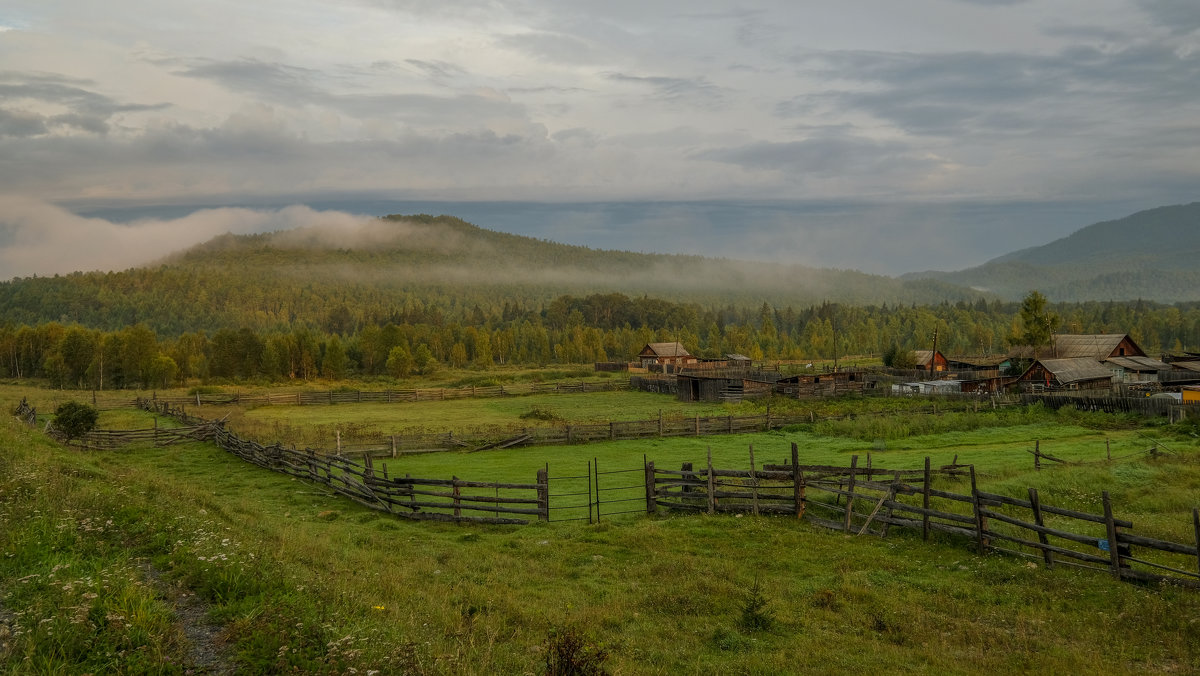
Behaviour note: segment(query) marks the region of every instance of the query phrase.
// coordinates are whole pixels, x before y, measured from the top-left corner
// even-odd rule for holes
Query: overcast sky
[[[178,2],[158,0],[7,0],[0,7],[0,193],[24,206],[0,209],[0,248],[20,239],[34,246],[49,203],[78,206],[107,201],[237,204],[257,195],[304,203],[305,195],[353,192],[407,199],[467,201],[789,200],[883,204],[1043,204],[1118,203],[1145,207],[1200,200],[1200,1],[1187,0],[846,0],[839,2],[593,1],[281,0]],[[907,237],[919,223],[879,219],[866,234]],[[0,278],[27,273],[11,256],[0,255]],[[186,221],[164,221],[155,231],[186,231]],[[897,268],[864,261],[863,269]]]

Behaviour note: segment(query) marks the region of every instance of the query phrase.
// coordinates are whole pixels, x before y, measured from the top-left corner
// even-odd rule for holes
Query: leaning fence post
[[[1102,491],[1102,500],[1104,511],[1104,516],[1111,562],[1111,573],[1117,580],[1121,578],[1120,556],[1117,531],[1112,511],[1110,496],[1108,491]]]
[[[1035,456],[1035,470],[1039,472],[1041,468],[1040,459],[1040,440],[1036,440],[1035,443],[1034,458]]]
[[[538,519],[542,521],[549,521],[549,499],[548,472],[546,468],[539,468],[536,475],[538,510]]]
[[[846,505],[843,529],[845,532],[849,532],[851,523],[852,515],[854,492],[856,477],[856,472],[858,457],[857,455],[852,455],[848,485],[848,491],[846,497]]]
[[[986,553],[986,543],[984,537],[984,533],[986,529],[985,517],[982,513],[982,507],[979,492],[977,488],[975,470],[973,463],[970,472],[972,503],[974,515],[978,554],[982,555]]]
[[[1028,489],[1028,493],[1036,525],[1040,528],[1044,528],[1044,522],[1040,505],[1038,490],[1032,487]],[[1042,548],[1043,556],[1047,568],[1053,568],[1053,554],[1048,548],[1048,538],[1045,532],[1039,531],[1038,535],[1039,541],[1043,546]]]

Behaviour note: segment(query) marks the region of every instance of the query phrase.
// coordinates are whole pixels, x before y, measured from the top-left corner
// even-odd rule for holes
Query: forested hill
[[[562,294],[619,293],[715,307],[806,306],[827,301],[851,304],[928,304],[977,299],[981,294],[937,280],[902,280],[857,272],[698,257],[595,250],[486,230],[451,216],[389,216],[354,230],[315,228],[245,236],[225,235],[175,255],[153,266],[112,273],[76,273],[46,278],[26,278],[0,283],[0,316],[12,323],[74,322],[108,331],[142,322],[161,335],[233,327],[261,329],[311,325],[333,331],[389,321],[461,321],[480,316],[499,316],[507,310],[537,311]]]
[[[981,266],[955,272],[930,272],[907,275],[903,279],[933,279],[988,291],[1010,300],[1017,299],[1036,287],[1052,300],[1063,301],[1147,299],[1166,303],[1200,300],[1200,202],[1143,211],[1118,220],[1097,223],[1043,246],[1025,249],[996,258]]]

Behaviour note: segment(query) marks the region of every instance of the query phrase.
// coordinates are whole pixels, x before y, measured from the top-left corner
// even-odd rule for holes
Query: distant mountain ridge
[[[1096,223],[1046,245],[1019,250],[996,258],[980,266],[953,272],[930,271],[905,275],[901,279],[935,279],[1016,300],[1035,288],[1054,301],[1129,300],[1144,299],[1167,303],[1200,300],[1200,201],[1191,204],[1161,207],[1142,211],[1120,219]]]

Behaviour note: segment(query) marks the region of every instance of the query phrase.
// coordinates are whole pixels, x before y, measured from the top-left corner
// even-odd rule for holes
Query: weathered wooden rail
[[[278,444],[266,445],[244,439],[225,429],[223,421],[208,421],[196,427],[204,431],[203,440],[209,441],[245,461],[264,468],[327,486],[335,492],[370,508],[387,512],[406,519],[497,524],[525,524],[533,517],[548,521],[548,484],[544,470],[540,470],[535,481],[530,483],[510,483],[470,481],[458,478],[436,479],[390,476],[386,463],[377,472],[371,458],[366,455],[361,463],[339,454],[325,454],[312,449],[299,450]],[[197,419],[169,403],[143,400],[138,403],[143,409],[188,422]]]
[[[680,471],[661,470],[647,464],[647,511],[655,512],[659,507],[691,512],[726,512],[793,515],[821,526],[850,533],[886,536],[891,527],[919,530],[926,541],[934,531],[961,537],[973,543],[980,554],[995,551],[1042,560],[1049,567],[1060,564],[1110,572],[1116,579],[1173,584],[1200,588],[1200,507],[1192,510],[1193,543],[1187,544],[1129,533],[1135,524],[1115,516],[1107,490],[1099,496],[1104,512],[1096,514],[1041,503],[1036,489],[1030,488],[1026,497],[1014,497],[979,490],[973,467],[953,465],[933,470],[927,457],[924,469],[859,468],[853,455],[850,467],[799,465],[797,448],[793,443],[791,464],[755,467],[752,448],[749,471],[713,468],[710,455],[707,467],[696,469],[686,462]],[[963,494],[934,488],[935,478],[961,477],[966,473],[970,477],[971,493]],[[1148,552],[1134,556],[1134,545]]]

